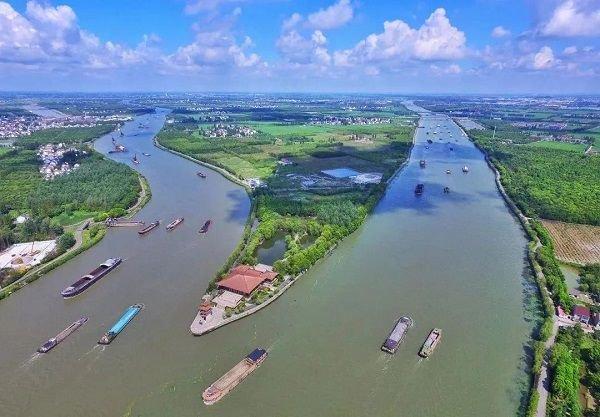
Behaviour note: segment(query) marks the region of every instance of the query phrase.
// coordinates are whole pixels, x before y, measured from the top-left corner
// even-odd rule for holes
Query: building
[[[591,317],[591,313],[589,309],[589,308],[580,305],[576,305],[573,310],[572,317],[573,315],[573,320],[580,321],[581,323],[588,324],[590,321]]]
[[[249,265],[239,265],[230,270],[229,274],[222,280],[217,283],[219,289],[229,291],[244,296],[248,296],[257,288],[262,284],[266,282],[270,282],[278,276],[278,273],[271,270],[261,270]]]

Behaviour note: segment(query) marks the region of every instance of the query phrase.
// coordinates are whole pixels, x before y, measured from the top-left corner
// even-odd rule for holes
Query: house
[[[573,310],[573,314],[572,315],[574,320],[580,321],[582,323],[587,324],[590,322],[591,314],[589,308],[580,305],[576,305]]]
[[[244,296],[248,296],[257,288],[266,281],[270,282],[278,276],[278,273],[271,270],[258,270],[254,267],[249,265],[238,265],[230,270],[229,274],[222,280],[217,283],[219,289],[229,291]]]

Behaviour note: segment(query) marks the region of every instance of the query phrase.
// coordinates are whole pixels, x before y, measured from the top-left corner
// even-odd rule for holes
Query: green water
[[[126,128],[126,145],[139,152],[152,152],[138,167],[150,181],[154,197],[138,218],[167,220],[182,214],[186,219],[181,227],[168,234],[162,227],[141,239],[132,230],[112,230],[97,247],[1,302],[0,397],[3,416],[247,416],[299,417],[370,416],[515,416],[527,379],[523,369],[527,340],[535,321],[535,290],[526,276],[525,237],[496,190],[492,173],[479,153],[448,119],[424,116],[423,125],[446,124],[457,139],[452,152],[440,141],[426,148],[425,129],[418,129],[417,143],[407,167],[391,184],[387,193],[365,224],[270,307],[248,318],[201,337],[190,336],[188,328],[207,283],[238,242],[250,204],[243,190],[211,172],[205,182],[196,178],[194,164],[153,148],[150,135],[129,136],[140,120],[149,118],[156,132],[164,117],[146,116]],[[263,365],[218,404],[206,407],[200,393],[256,346],[269,348],[269,356]],[[124,264],[81,296],[65,302],[58,294],[62,288],[109,256],[123,256]],[[94,343],[128,305],[142,301],[147,307],[108,348],[97,348]],[[378,349],[399,315],[410,315],[416,323],[395,356],[386,355]],[[91,320],[47,356],[33,355],[37,346],[84,313]],[[444,338],[430,360],[420,360],[416,353],[432,326],[444,329]],[[216,221],[208,236],[201,237],[195,232],[207,217]],[[425,194],[417,199],[412,192],[417,181],[425,184]],[[99,149],[108,150],[110,137],[99,143]],[[420,158],[429,161],[425,169],[418,168]],[[449,195],[442,192],[444,185],[452,188]],[[459,172],[466,163],[471,173]]]

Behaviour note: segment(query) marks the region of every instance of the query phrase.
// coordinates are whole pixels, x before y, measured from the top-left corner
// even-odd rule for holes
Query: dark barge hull
[[[212,223],[211,219],[205,222],[205,223],[199,231],[199,233],[203,234],[208,232],[209,229]]]
[[[122,258],[114,258],[107,261],[86,275],[81,278],[73,284],[62,291],[61,294],[64,298],[69,298],[82,293],[118,266],[122,262]],[[109,266],[105,266],[108,262],[112,262]]]
[[[155,221],[143,229],[138,231],[139,236],[140,235],[143,235],[148,233],[157,227],[158,227],[160,222],[159,221]]]

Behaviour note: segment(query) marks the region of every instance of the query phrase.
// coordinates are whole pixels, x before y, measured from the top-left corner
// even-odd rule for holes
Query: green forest
[[[39,163],[35,151],[17,148],[0,155],[0,251],[13,243],[54,238],[63,234],[62,219],[68,219],[72,217],[79,219],[88,218],[102,212],[125,209],[135,204],[141,187],[136,172],[125,165],[110,160],[95,152],[88,152],[79,161],[80,167],[72,172],[49,181],[44,181],[38,171]],[[17,225],[14,221],[17,216],[25,213],[29,218],[26,222]]]
[[[486,151],[501,173],[503,185],[513,200],[527,216],[585,224],[600,225],[600,157],[556,148],[528,146],[520,143],[523,139],[522,134],[510,129],[496,131],[496,138],[492,140],[493,132],[489,130],[470,130],[469,134],[474,141]]]
[[[87,142],[111,132],[115,129],[115,125],[111,123],[106,123],[88,127],[58,128],[54,128],[35,131],[30,135],[21,137],[16,141],[16,145],[31,150],[36,150],[42,145],[50,143],[78,143]]]
[[[591,334],[586,334],[579,325],[572,327],[561,328],[557,336],[550,360],[551,382],[551,395],[549,403],[549,416],[554,417],[564,417],[568,416],[575,417],[584,415],[579,400],[579,392],[580,382],[589,389],[591,394],[597,399],[600,394],[600,332],[597,331]],[[600,416],[600,408],[595,411],[588,411],[585,416]]]

